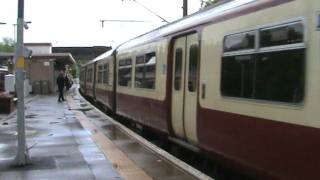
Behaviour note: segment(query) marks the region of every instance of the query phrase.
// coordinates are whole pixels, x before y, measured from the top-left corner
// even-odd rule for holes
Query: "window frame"
[[[187,78],[186,81],[188,83],[187,88],[188,92],[191,93],[196,93],[198,91],[199,87],[198,88],[199,74],[199,67],[200,59],[199,61],[200,52],[200,48],[199,44],[193,44],[189,46],[189,51],[188,49],[189,53],[188,55],[189,59],[188,72],[188,77],[185,78]],[[195,73],[196,71],[195,75],[196,79],[195,80],[195,85],[194,89],[189,90],[191,89],[190,88],[189,84],[191,76],[190,75],[190,69],[191,71],[190,67],[191,59],[192,48],[196,48],[197,52],[196,57],[196,64]]]
[[[127,57],[125,58],[121,58],[117,63],[117,86],[124,88],[131,88],[133,87],[132,83],[133,71],[133,64],[132,60],[133,61],[131,57]],[[131,69],[130,74],[131,84],[130,86],[126,86],[120,85],[120,78],[119,74],[120,75],[119,71],[123,69]],[[126,62],[122,65],[120,65],[120,62]],[[129,65],[127,62],[129,62],[130,61]]]
[[[93,72],[93,68],[88,68],[87,71],[87,75],[88,75],[86,79],[86,82],[89,83],[93,83],[93,77],[92,79]]]
[[[304,83],[303,87],[304,93],[301,102],[284,102],[273,100],[268,100],[249,98],[239,97],[227,96],[223,95],[222,90],[222,62],[223,58],[232,56],[236,56],[251,55],[256,56],[263,53],[273,52],[288,51],[294,50],[307,49],[307,39],[308,35],[307,32],[306,20],[303,18],[297,18],[291,20],[278,23],[269,24],[246,30],[232,33],[224,35],[222,43],[222,53],[220,67],[221,74],[220,77],[220,88],[219,92],[221,97],[225,99],[246,101],[249,102],[254,102],[268,104],[277,104],[291,106],[300,106],[304,104],[306,92],[306,74],[307,52],[304,53],[304,63],[303,72]],[[263,30],[273,29],[281,27],[289,26],[294,24],[298,24],[299,22],[303,27],[303,39],[301,43],[292,44],[286,45],[275,46],[260,48],[260,31]],[[228,36],[247,32],[254,31],[256,32],[255,43],[255,50],[243,50],[231,52],[224,52],[224,48],[225,38]]]
[[[258,34],[256,29],[249,29],[251,30],[242,31],[230,34],[225,35],[223,39],[223,44],[222,49],[224,56],[233,56],[235,54],[244,54],[253,53],[257,50],[258,46],[257,38]],[[229,51],[225,52],[224,45],[227,38],[227,37],[231,36],[235,36],[240,34],[251,33],[249,32],[253,32],[255,37],[254,38],[254,43],[255,43],[253,48],[251,49],[237,50]]]
[[[109,70],[110,72],[109,64],[110,63],[106,62],[101,65],[103,66],[102,70],[103,68],[102,73],[102,84],[107,86],[111,86],[110,83]],[[106,73],[106,77],[105,75]]]
[[[258,37],[260,37],[260,32],[264,30],[270,30],[274,29],[288,26],[296,24],[301,24],[303,27],[303,39],[301,43],[290,44],[284,45],[279,45],[267,47],[261,47],[260,44],[260,38],[258,38],[259,46],[258,49],[259,53],[263,53],[270,52],[279,51],[292,50],[306,48],[306,34],[307,34],[305,22],[302,20],[296,20],[296,21],[284,23],[279,24],[270,26],[262,27],[261,27],[257,29],[258,33]]]
[[[176,48],[174,52],[174,56],[175,60],[174,65],[174,70],[173,77],[174,75],[173,83],[173,87],[174,91],[178,92],[182,90],[183,89],[182,85],[183,86],[182,80],[183,68],[183,56],[185,52],[184,52],[183,48],[179,48],[181,47],[177,48]],[[175,88],[177,87],[176,84],[177,67],[176,69],[177,61],[177,52],[181,52],[180,67],[180,78],[179,89]]]
[[[97,73],[97,84],[103,84],[103,74],[102,76],[103,70],[103,65],[102,64],[98,64]]]
[[[136,57],[135,55],[134,71],[133,88],[141,90],[151,91],[155,91],[156,89],[157,72],[157,68],[158,60],[156,51],[150,51],[150,52],[137,55]],[[140,68],[143,67],[143,72],[146,73],[147,69],[148,66],[154,66],[155,69],[154,70],[155,77],[154,80],[154,88],[138,87],[136,85],[136,68]],[[154,65],[148,65],[147,64],[147,56],[151,54],[155,55],[153,56],[151,56],[156,58],[156,61]],[[140,58],[143,57],[143,63],[139,62],[137,65],[137,58]],[[146,81],[143,78],[142,82]]]

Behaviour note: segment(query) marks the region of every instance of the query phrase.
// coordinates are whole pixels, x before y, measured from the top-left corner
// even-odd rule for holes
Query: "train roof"
[[[186,17],[165,25],[146,33],[125,42],[116,47],[109,51],[94,59],[85,65],[87,65],[95,62],[101,60],[106,57],[109,56],[116,51],[120,51],[139,45],[158,40],[164,37],[169,36],[178,32],[182,32],[200,25],[219,22],[234,18],[246,14],[270,7],[287,2],[293,1],[295,0],[227,0],[214,6],[211,6]]]
[[[82,66],[85,66],[91,64],[104,59],[112,55],[116,50],[116,48],[114,48],[98,56],[92,60],[87,63]]]
[[[209,7],[203,10],[193,14],[181,19],[168,24],[151,31],[147,33],[132,39],[126,42],[119,46],[118,50],[120,51],[137,45],[146,43],[167,36],[171,34],[189,29],[198,25],[205,24],[212,22],[221,20],[223,16],[236,10],[240,7],[253,3],[257,1],[267,1],[265,0],[232,0],[215,6]],[[284,0],[270,0],[273,1],[286,1]]]

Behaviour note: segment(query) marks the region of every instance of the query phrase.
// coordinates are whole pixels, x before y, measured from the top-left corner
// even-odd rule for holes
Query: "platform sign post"
[[[183,17],[187,16],[188,14],[188,0],[183,0]]]
[[[15,160],[15,164],[19,166],[23,166],[27,164],[28,162],[29,156],[26,143],[25,126],[25,115],[24,92],[24,80],[25,76],[24,72],[25,68],[24,47],[23,30],[24,32],[24,0],[18,0],[18,7],[17,30],[17,37],[15,57],[16,79],[16,91],[18,99],[17,116],[17,122],[18,142],[18,146],[16,158]]]

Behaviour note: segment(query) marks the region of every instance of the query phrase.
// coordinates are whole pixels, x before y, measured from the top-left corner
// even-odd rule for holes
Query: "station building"
[[[48,94],[53,93],[57,90],[56,83],[56,79],[58,75],[60,70],[68,70],[68,66],[69,66],[75,63],[75,59],[73,57],[70,53],[52,53],[52,43],[25,43],[25,48],[31,51],[33,53],[31,54],[26,53],[25,73],[26,77],[25,82],[25,95],[30,93],[39,94]],[[13,62],[14,54],[12,53],[0,53],[0,61],[7,61],[8,66],[8,70],[10,74],[14,74]]]

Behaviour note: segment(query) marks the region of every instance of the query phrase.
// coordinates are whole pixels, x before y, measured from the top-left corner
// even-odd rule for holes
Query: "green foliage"
[[[227,1],[225,0],[200,0],[201,2],[201,8],[199,9],[202,9],[211,5],[216,4],[223,1]]]
[[[79,65],[75,64],[71,66],[70,74],[71,74],[73,78],[79,77],[78,76],[77,72],[78,70],[78,66]]]
[[[14,52],[14,48],[15,42],[10,38],[3,38],[3,42],[0,42],[0,52],[6,52],[10,53]]]

